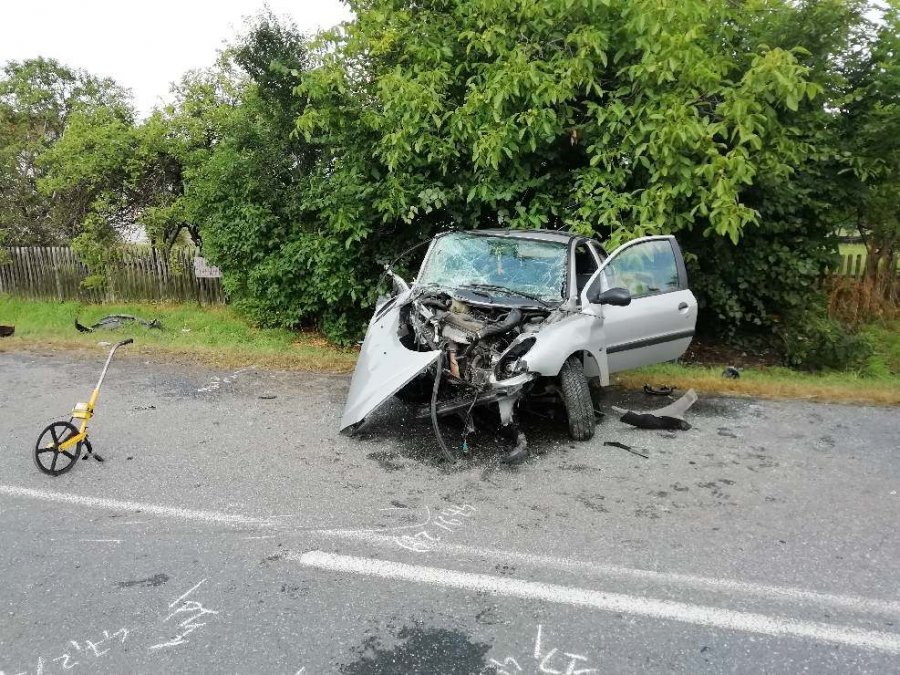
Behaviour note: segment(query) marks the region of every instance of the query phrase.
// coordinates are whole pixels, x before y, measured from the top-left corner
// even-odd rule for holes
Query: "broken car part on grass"
[[[504,432],[516,443],[505,459],[516,462],[527,457],[527,444],[519,426],[519,404],[523,397],[560,400],[566,411],[570,436],[585,441],[594,435],[595,416],[588,380],[596,378],[601,386],[608,386],[611,373],[679,358],[692,340],[698,303],[689,289],[681,250],[672,236],[644,237],[625,244],[609,255],[594,241],[572,233],[542,230],[488,230],[444,233],[431,241],[417,277],[411,285],[389,270],[393,280],[393,293],[379,302],[363,343],[341,422],[341,430],[355,429],[392,395],[422,405],[420,414],[431,419],[439,443],[448,460],[456,457],[454,447],[468,448],[466,436],[474,431],[473,408],[495,406]],[[459,443],[447,444],[438,419],[451,415],[461,418],[463,432]]]
[[[129,315],[114,314],[107,316],[90,326],[84,326],[75,319],[75,326],[78,331],[84,333],[94,332],[96,330],[113,330],[136,323],[152,329],[162,329],[159,319],[147,320]]]

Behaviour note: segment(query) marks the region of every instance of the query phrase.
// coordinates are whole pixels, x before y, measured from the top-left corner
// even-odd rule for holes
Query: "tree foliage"
[[[311,40],[267,13],[254,18],[211,68],[184,76],[174,103],[136,124],[126,105],[75,106],[42,153],[33,194],[49,203],[48,214],[98,259],[127,226],[141,226],[156,244],[170,245],[185,229],[223,271],[230,296],[261,323],[289,326],[317,322],[336,340],[358,336],[375,296],[381,264],[409,246],[453,227],[565,228],[602,238],[608,248],[640,235],[676,232],[687,254],[705,325],[720,334],[793,322],[810,306],[823,306],[816,292],[824,270],[835,265],[837,231],[846,226],[860,227],[874,253],[897,251],[897,0],[880,13],[868,0],[542,0],[355,0],[355,19]]]
[[[127,92],[108,79],[98,78],[83,71],[70,69],[52,59],[37,58],[23,61],[11,61],[5,64],[0,79],[0,225],[5,243],[18,245],[53,244],[66,241],[77,233],[80,223],[68,213],[61,209],[62,201],[39,191],[38,186],[46,172],[42,156],[59,141],[70,122],[79,115],[99,113],[104,117],[111,115],[130,125],[132,115]]]

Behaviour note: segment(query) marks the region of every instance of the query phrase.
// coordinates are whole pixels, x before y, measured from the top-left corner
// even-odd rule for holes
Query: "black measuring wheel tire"
[[[60,475],[71,469],[76,463],[81,452],[83,443],[78,443],[73,447],[59,452],[58,446],[79,433],[76,427],[70,422],[57,421],[47,426],[41,433],[36,443],[34,453],[34,460],[38,469],[46,474],[55,476]]]
[[[595,423],[595,416],[588,381],[584,373],[583,366],[578,357],[572,355],[563,365],[559,375],[561,395],[567,415],[570,436],[575,440],[583,441],[591,439],[594,433]]]

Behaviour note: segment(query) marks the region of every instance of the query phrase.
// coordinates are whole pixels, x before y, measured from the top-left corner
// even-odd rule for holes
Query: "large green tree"
[[[412,3],[395,0],[352,2],[357,19],[326,37],[318,67],[306,74],[298,92],[310,101],[297,127],[322,149],[317,181],[311,185],[327,240],[343,240],[349,255],[367,261],[377,256],[381,242],[425,237],[446,226],[562,227],[600,235],[614,245],[631,237],[662,232],[693,232],[700,237],[737,242],[746,229],[761,225],[760,210],[751,193],[763,180],[786,185],[809,151],[785,119],[820,92],[794,47],[768,46],[748,34],[745,3],[695,0],[673,3],[650,0],[550,0],[538,3],[509,0],[438,0]],[[794,11],[787,2],[775,3],[777,11]]]
[[[22,245],[61,243],[78,232],[77,219],[61,207],[63,203],[52,194],[41,194],[37,186],[47,171],[40,158],[60,139],[73,115],[101,110],[126,122],[130,122],[131,116],[128,93],[110,80],[69,68],[52,59],[38,58],[6,63],[0,77],[0,227],[6,243]]]

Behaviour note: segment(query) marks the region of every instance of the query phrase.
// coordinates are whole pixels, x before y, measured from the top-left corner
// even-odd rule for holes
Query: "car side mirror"
[[[609,305],[618,306],[628,306],[631,302],[631,295],[628,289],[622,288],[611,288],[602,292],[597,291],[591,294],[587,299],[593,304]]]

